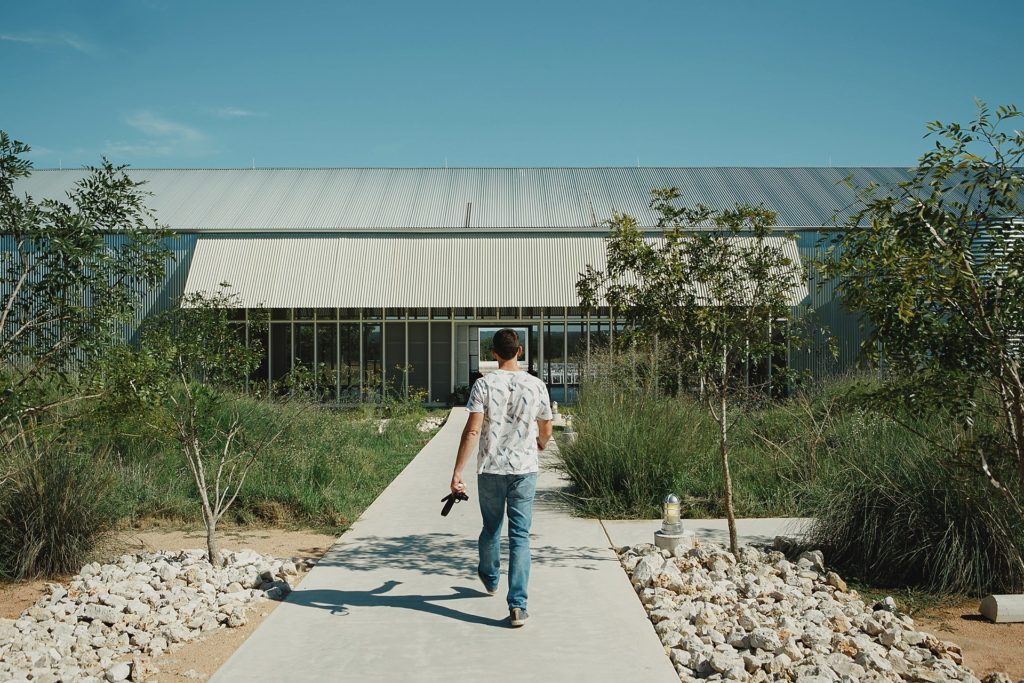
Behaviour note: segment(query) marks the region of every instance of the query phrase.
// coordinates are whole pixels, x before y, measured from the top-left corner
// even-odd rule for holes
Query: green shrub
[[[233,412],[246,416],[250,434],[281,434],[255,461],[237,500],[228,514],[231,523],[308,524],[338,531],[347,527],[376,497],[431,437],[415,430],[423,408],[400,411],[389,421],[383,433],[378,433],[379,409],[337,410],[297,397],[286,400],[259,400],[243,395],[233,395],[215,407],[208,419],[226,421]],[[196,494],[177,441],[170,436],[170,426],[157,423],[159,415],[142,410],[126,419],[108,419],[102,414],[91,414],[91,429],[83,438],[109,444],[118,457],[109,463],[120,482],[121,496],[128,501],[127,513],[132,521],[156,518],[196,524],[202,519]]]
[[[574,484],[573,495],[580,513],[604,516],[641,518],[659,516],[663,496],[675,487],[679,477],[692,475],[693,453],[703,445],[713,447],[707,436],[712,433],[698,407],[692,401],[657,398],[637,392],[616,391],[608,384],[581,390],[573,415],[575,427],[579,435],[576,441],[561,448],[562,466]]]
[[[867,435],[859,437],[864,448],[837,460],[836,466],[817,488],[813,514],[816,519],[809,542],[825,551],[830,563],[842,568],[845,573],[877,586],[896,587],[913,586],[934,592],[979,594],[995,592],[1015,592],[1024,588],[1024,524],[1000,495],[977,473],[942,463],[928,444],[890,421],[875,417]],[[930,431],[942,439],[943,425],[931,424]]]
[[[82,452],[75,443],[59,440],[41,444],[29,452],[20,452],[13,457],[17,468],[0,495],[0,575],[8,579],[20,579],[77,571],[108,533],[115,528],[122,512],[122,505],[117,495],[116,479],[107,459],[101,455]]]
[[[739,516],[806,516],[816,518],[810,540],[845,574],[875,586],[914,587],[937,592],[974,593],[1024,589],[1024,523],[987,480],[970,468],[953,466],[915,431],[948,443],[958,436],[949,422],[933,415],[908,427],[858,406],[855,394],[865,383],[855,379],[840,379],[805,390],[789,400],[749,402],[733,413],[737,421],[731,432],[734,491]],[[615,381],[585,381],[573,416],[579,438],[562,449],[563,466],[570,478],[578,513],[602,517],[658,517],[660,497],[671,489],[682,496],[687,517],[720,517],[722,482],[714,423],[694,398],[656,397],[620,374]],[[1000,479],[1014,487],[1015,473],[1003,471]],[[974,425],[977,433],[992,434],[992,425]]]

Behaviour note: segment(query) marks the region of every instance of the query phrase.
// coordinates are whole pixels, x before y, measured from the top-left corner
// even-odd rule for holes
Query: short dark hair
[[[492,341],[492,348],[499,357],[503,360],[509,360],[517,356],[520,345],[519,337],[515,330],[507,328],[503,328],[494,334]]]

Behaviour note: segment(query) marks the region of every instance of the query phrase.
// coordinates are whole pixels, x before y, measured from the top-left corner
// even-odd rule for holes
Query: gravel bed
[[[875,605],[867,605],[836,573],[827,571],[820,551],[803,552],[794,563],[779,551],[743,546],[738,558],[719,545],[709,544],[691,549],[678,548],[673,555],[650,544],[619,549],[619,559],[630,578],[682,682],[705,680],[814,683],[979,681],[963,664],[961,648],[915,629],[913,618],[898,612],[891,598]],[[996,675],[986,677],[986,681],[1009,681]]]
[[[47,593],[17,619],[0,619],[0,680],[44,682],[142,681],[158,671],[150,660],[220,628],[233,628],[245,625],[248,606],[267,599],[281,599],[291,591],[291,580],[314,563],[310,560],[279,560],[248,550],[224,553],[225,567],[214,568],[200,549],[175,552],[165,551],[122,556],[115,564],[88,563],[67,585],[47,584]]]

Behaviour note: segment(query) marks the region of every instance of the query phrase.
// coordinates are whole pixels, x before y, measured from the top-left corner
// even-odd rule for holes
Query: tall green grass
[[[78,568],[112,530],[128,525],[161,522],[201,526],[202,518],[198,497],[171,425],[160,412],[135,405],[132,410],[111,410],[110,405],[96,404],[64,414],[50,425],[42,424],[4,457],[15,466],[11,478],[0,487],[0,577],[15,578],[58,573]],[[226,523],[315,527],[337,533],[345,530],[397,475],[431,437],[415,429],[423,409],[396,411],[381,434],[376,411],[371,409],[335,410],[302,400],[270,401],[229,394],[208,418],[227,422],[230,415],[244,415],[247,434],[278,437],[263,451],[253,465],[236,502],[228,513]]]
[[[61,439],[24,443],[28,447],[13,456],[12,475],[0,492],[0,576],[20,580],[37,576],[67,573],[77,570],[102,542],[106,534],[116,527],[124,511],[122,499],[117,495],[118,481],[113,471],[105,465],[109,462],[102,452],[87,453],[78,444]]]
[[[562,464],[572,483],[572,497],[580,514],[607,517],[640,518],[659,517],[662,498],[671,491],[682,496],[684,514],[691,517],[719,517],[725,514],[721,498],[722,475],[717,426],[703,405],[688,395],[669,397],[606,383],[584,385],[573,415],[578,440],[562,447]],[[779,404],[751,404],[733,407],[736,421],[730,432],[732,470],[737,512],[740,516],[800,516],[812,512],[809,486],[830,463],[825,440],[808,438],[818,421],[835,409],[831,395]]]
[[[415,430],[423,411],[406,412],[391,419],[383,433],[378,433],[378,422],[373,412],[365,410],[338,410],[301,400],[270,402],[236,394],[216,408],[222,414],[209,416],[227,421],[232,414],[242,414],[251,433],[277,437],[255,462],[229,515],[237,523],[302,524],[342,531],[365,509],[431,437]],[[167,429],[154,429],[150,418],[107,421],[97,418],[90,438],[110,443],[116,458],[112,468],[120,482],[121,495],[129,500],[130,520],[159,519],[190,522],[202,521],[193,484],[175,440]]]
[[[806,516],[816,518],[809,540],[826,552],[827,560],[850,576],[875,586],[912,586],[938,592],[976,593],[1024,589],[1024,522],[975,468],[956,466],[930,444],[894,420],[866,410],[851,396],[858,381],[841,380],[808,389],[788,400],[739,403],[732,410],[737,419],[730,432],[735,501],[738,516]],[[669,490],[681,495],[689,517],[721,517],[722,482],[716,424],[692,397],[656,397],[638,385],[597,381],[584,384],[573,416],[579,437],[562,448],[563,466],[572,483],[571,493],[579,514],[611,518],[660,516],[660,500]],[[954,427],[937,415],[919,421],[913,428],[938,441],[955,439]],[[1002,473],[1005,482],[1017,486],[1013,471]]]
[[[919,439],[894,423],[879,418],[871,429],[872,439],[861,437],[864,447],[844,456],[816,487],[810,543],[826,551],[830,562],[842,567],[848,575],[877,586],[897,587],[912,586],[937,593],[985,594],[995,592],[1016,592],[1024,588],[1024,522],[980,473],[947,461]],[[941,424],[931,424],[932,433],[941,436],[945,430]]]
[[[709,445],[706,419],[691,402],[660,400],[640,392],[619,391],[603,386],[581,391],[573,414],[574,424],[579,436],[576,442],[561,447],[562,466],[574,484],[573,497],[580,512],[585,515],[634,518],[655,515],[666,492],[676,487],[679,479],[693,474],[694,453],[703,451],[700,444]]]

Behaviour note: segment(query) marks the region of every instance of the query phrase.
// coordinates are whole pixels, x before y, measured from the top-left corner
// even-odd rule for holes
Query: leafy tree
[[[137,370],[125,373],[113,372],[106,376],[111,383],[121,383],[121,391],[112,393],[132,392],[138,399],[156,409],[155,428],[169,430],[178,443],[196,489],[207,533],[208,560],[218,567],[222,562],[216,535],[217,525],[238,497],[251,466],[280,433],[268,433],[265,426],[250,414],[223,408],[232,404],[232,392],[244,386],[245,378],[260,364],[262,345],[255,338],[247,345],[239,325],[229,320],[228,310],[239,306],[237,296],[221,292],[211,294],[195,294],[184,297],[180,306],[152,318],[144,324],[140,347],[131,359],[122,359],[126,366]]]
[[[792,318],[792,291],[803,279],[802,268],[787,257],[780,237],[773,236],[776,214],[760,207],[738,206],[730,210],[676,207],[677,188],[656,190],[651,205],[659,214],[660,240],[644,236],[631,216],[614,213],[607,248],[607,269],[603,272],[589,266],[576,285],[583,306],[596,307],[604,298],[618,316],[624,317],[632,330],[632,339],[669,347],[677,375],[690,380],[718,426],[720,455],[723,471],[723,494],[733,553],[738,550],[729,455],[729,429],[735,423],[734,401],[752,388],[764,390],[787,383],[787,369],[772,362],[796,337],[799,327]],[[760,379],[747,377],[746,367],[773,367]]]
[[[863,206],[834,237],[822,267],[826,276],[837,278],[837,291],[847,306],[863,315],[870,328],[862,350],[885,370],[883,385],[864,394],[867,403],[884,411],[932,442],[945,461],[983,474],[1020,515],[1024,515],[1024,391],[1021,363],[1024,328],[1024,246],[1021,201],[1024,184],[1024,132],[1006,129],[1022,115],[1015,106],[1001,106],[994,113],[980,101],[975,119],[968,124],[932,122],[927,135],[935,140],[934,148],[922,156],[911,178],[892,189],[872,185],[859,189]],[[913,424],[917,416],[939,412],[960,428],[953,442],[939,442]]]
[[[53,199],[36,200],[16,192],[15,182],[30,175],[32,164],[22,156],[31,148],[0,132],[0,380],[0,444],[11,444],[11,427],[16,435],[25,421],[63,403],[87,397],[70,388],[74,370],[118,341],[116,324],[132,321],[146,292],[162,280],[168,251],[161,241],[168,235],[145,205],[148,194],[119,167],[104,159],[100,167],[88,167],[86,176],[72,187],[64,201]]]

